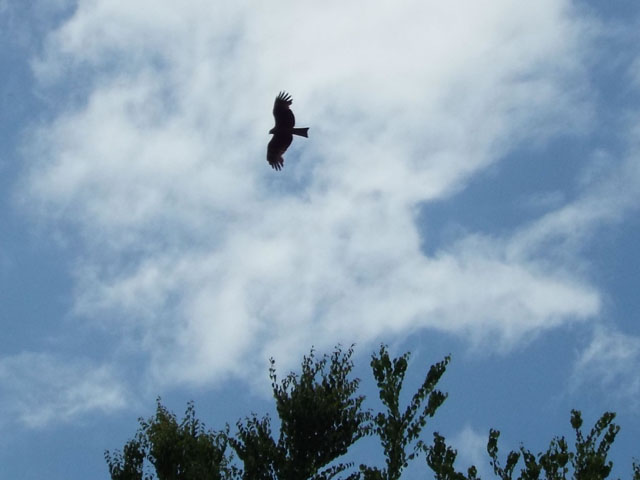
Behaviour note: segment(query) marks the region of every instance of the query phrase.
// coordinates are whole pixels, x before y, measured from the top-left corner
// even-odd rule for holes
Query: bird
[[[275,126],[268,132],[274,135],[268,144],[267,151],[267,160],[271,167],[278,171],[282,169],[284,162],[283,155],[292,142],[294,135],[302,136],[308,138],[308,127],[304,128],[294,128],[295,122],[295,117],[290,108],[292,101],[291,96],[283,90],[277,96],[274,103],[273,112],[275,122]]]

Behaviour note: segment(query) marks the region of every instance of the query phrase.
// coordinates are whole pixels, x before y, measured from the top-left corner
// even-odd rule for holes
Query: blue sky
[[[637,52],[640,9],[632,0],[602,7],[596,2],[460,2],[376,1],[365,10],[339,2],[237,2],[232,6],[205,0],[136,2],[0,0],[0,322],[0,478],[108,478],[102,451],[117,448],[136,431],[138,417],[151,415],[158,394],[178,414],[190,399],[207,425],[217,428],[250,412],[270,412],[266,359],[273,355],[281,372],[293,370],[312,345],[326,353],[337,343],[356,344],[356,373],[374,400],[368,358],[382,341],[396,354],[413,351],[409,388],[418,383],[430,365],[451,352],[453,358],[441,386],[451,394],[432,424],[459,449],[461,466],[482,460],[488,428],[501,429],[504,449],[524,444],[540,450],[554,434],[569,434],[569,410],[582,409],[588,425],[606,410],[617,411],[623,428],[614,451],[619,476],[629,476],[632,456],[640,457],[640,329],[638,325],[640,166],[640,56]],[[311,127],[309,140],[297,139],[286,154],[284,171],[272,172],[264,158],[274,96],[284,88],[292,94],[298,124]],[[419,478],[421,471],[412,468],[406,478]]]

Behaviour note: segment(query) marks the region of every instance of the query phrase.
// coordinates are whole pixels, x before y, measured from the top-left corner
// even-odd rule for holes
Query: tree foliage
[[[475,466],[469,467],[466,476],[455,469],[454,465],[457,455],[457,451],[451,447],[447,445],[444,437],[435,431],[433,434],[434,438],[433,444],[428,446],[423,447],[426,454],[426,463],[433,472],[436,480],[477,480],[477,470]]]
[[[519,465],[518,480],[537,480],[541,478],[549,480],[605,480],[609,475],[614,464],[608,458],[608,454],[620,427],[614,423],[615,413],[605,412],[586,436],[582,432],[581,428],[583,423],[581,413],[574,409],[571,413],[571,425],[575,432],[575,441],[573,451],[564,437],[553,437],[546,451],[535,454],[521,444],[519,449],[508,452],[504,465],[499,458],[498,440],[501,432],[490,429],[487,445],[487,451],[494,474],[501,480],[512,480]],[[435,432],[433,444],[425,448],[427,464],[434,473],[437,480],[477,480],[477,469],[472,465],[464,475],[453,466],[458,452],[446,444],[444,437]],[[633,480],[640,480],[640,469],[636,463],[633,463]]]
[[[365,479],[376,479],[395,480],[399,478],[403,470],[415,456],[421,445],[419,436],[426,423],[426,417],[432,417],[445,400],[447,395],[434,388],[445,371],[450,358],[446,356],[443,361],[431,366],[423,383],[403,410],[400,405],[400,396],[409,359],[408,352],[394,360],[390,358],[386,347],[382,345],[377,355],[372,355],[371,366],[379,391],[379,397],[386,410],[373,416],[373,430],[379,437],[384,451],[386,464],[384,469],[362,465],[361,470]]]
[[[522,445],[518,451],[511,451],[507,456],[507,460],[503,468],[498,458],[498,439],[501,433],[496,430],[490,430],[487,451],[491,459],[491,464],[495,474],[503,480],[512,480],[514,471],[521,457],[523,462],[518,479],[529,480],[538,480],[543,473],[545,479],[556,480],[564,480],[571,478],[578,480],[603,480],[607,478],[614,464],[607,457],[610,449],[620,428],[614,423],[615,413],[605,412],[586,436],[582,432],[581,428],[583,423],[581,412],[572,409],[571,416],[571,425],[575,432],[575,450],[571,452],[565,437],[556,437],[552,439],[547,450],[536,455]]]
[[[104,452],[112,480],[138,480],[154,478],[153,473],[145,469],[145,459],[154,469],[157,480],[193,480],[200,479],[215,480],[232,478],[237,474],[236,467],[230,465],[226,452],[228,443],[228,428],[220,432],[205,430],[204,426],[196,417],[193,403],[188,404],[184,418],[179,424],[175,415],[166,409],[158,398],[155,416],[147,420],[139,419],[140,427],[135,437],[125,444],[122,453]]]
[[[269,373],[278,419],[274,435],[271,417],[253,414],[236,422],[236,433],[231,436],[229,426],[220,431],[208,430],[196,417],[193,403],[188,404],[183,420],[179,421],[158,399],[155,416],[147,420],[141,419],[135,436],[124,445],[122,451],[104,453],[112,480],[193,480],[197,479],[290,480],[327,480],[338,477],[347,480],[398,480],[411,461],[423,456],[426,474],[438,480],[479,480],[477,467],[471,465],[464,473],[455,466],[457,451],[437,432],[432,432],[433,443],[425,444],[423,432],[428,418],[433,417],[448,396],[436,388],[450,360],[449,355],[429,368],[423,381],[405,406],[400,399],[409,362],[409,353],[392,359],[385,345],[372,355],[370,363],[382,408],[375,412],[364,407],[365,397],[358,393],[360,380],[352,377],[353,346],[344,351],[338,346],[330,356],[317,357],[314,349],[303,359],[300,373],[291,372],[280,380],[276,374],[275,361],[271,359]],[[606,411],[587,434],[582,431],[583,421],[580,411],[572,410],[570,423],[576,435],[572,448],[564,437],[554,437],[545,451],[535,454],[523,446],[506,454],[504,462],[500,459],[498,444],[500,431],[490,429],[487,445],[488,460],[498,480],[530,480],[606,480],[614,467],[608,455],[620,427],[613,422],[616,414]],[[348,457],[352,446],[365,436],[379,439],[383,456],[376,465],[358,464]],[[640,466],[637,460],[632,464],[632,480],[640,480]]]
[[[303,359],[301,375],[291,373],[278,383],[275,367],[275,361],[271,358],[270,377],[280,423],[280,431],[278,441],[272,437],[269,416],[260,419],[253,416],[237,423],[238,436],[231,440],[231,444],[244,464],[244,479],[273,479],[330,478],[347,468],[346,464],[333,465],[329,470],[320,470],[345,453],[351,445],[365,434],[368,413],[362,410],[363,396],[356,396],[359,380],[349,378],[353,365],[351,358],[353,351],[351,347],[344,353],[338,347],[330,357],[326,356],[317,359],[313,350]]]

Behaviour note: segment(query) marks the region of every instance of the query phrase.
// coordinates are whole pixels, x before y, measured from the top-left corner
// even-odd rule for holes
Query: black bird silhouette
[[[268,132],[274,135],[267,146],[267,160],[274,170],[281,170],[284,163],[283,155],[291,143],[294,134],[299,136],[308,137],[308,132],[309,128],[294,128],[295,122],[295,117],[289,106],[293,103],[290,95],[283,91],[279,93],[274,102],[273,114],[275,119],[275,126]]]

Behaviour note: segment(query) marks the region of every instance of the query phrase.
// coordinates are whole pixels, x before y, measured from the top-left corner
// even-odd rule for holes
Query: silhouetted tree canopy
[[[435,389],[450,360],[448,356],[428,369],[424,381],[405,406],[400,400],[409,358],[408,352],[396,358],[390,358],[386,345],[372,355],[371,366],[383,408],[377,412],[364,408],[365,397],[358,394],[360,380],[351,376],[353,347],[344,351],[340,346],[329,356],[318,357],[313,349],[303,360],[300,373],[290,373],[279,381],[273,358],[269,371],[278,419],[278,434],[274,435],[270,416],[251,415],[236,422],[236,431],[232,436],[228,425],[219,431],[208,430],[196,417],[193,403],[188,404],[184,417],[180,422],[158,399],[155,417],[139,420],[139,429],[120,451],[104,453],[112,480],[153,480],[239,479],[272,480],[330,479],[397,480],[409,463],[423,459],[425,476],[441,480],[478,480],[478,470],[472,465],[462,472],[455,466],[457,451],[437,432],[432,432],[433,440],[427,444],[422,433],[428,418],[433,417],[448,395]],[[499,480],[516,480],[603,480],[609,477],[614,463],[607,457],[620,428],[614,421],[615,413],[605,412],[586,435],[582,430],[583,420],[580,411],[572,410],[570,422],[576,436],[572,448],[564,437],[554,437],[545,451],[534,454],[522,444],[518,450],[509,452],[504,460],[500,459],[498,443],[500,432],[491,428],[488,435],[487,455],[494,474]],[[383,453],[377,465],[359,464],[349,457],[351,446],[364,437],[378,438]],[[635,460],[632,465],[632,480],[640,480],[640,466]]]

